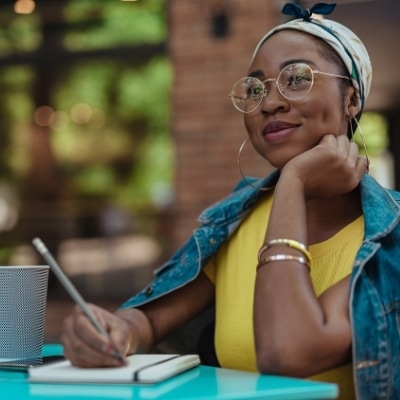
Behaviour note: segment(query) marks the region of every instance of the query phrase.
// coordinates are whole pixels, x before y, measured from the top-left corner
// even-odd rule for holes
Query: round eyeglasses
[[[350,80],[347,76],[323,72],[317,70],[313,70],[308,64],[302,63],[293,63],[283,68],[276,79],[267,79],[263,81],[255,77],[245,77],[236,82],[229,95],[236,109],[244,113],[249,113],[257,109],[260,105],[263,99],[271,91],[265,86],[269,82],[275,82],[279,92],[284,98],[290,101],[299,101],[306,97],[313,85],[314,81],[314,76],[317,74]]]

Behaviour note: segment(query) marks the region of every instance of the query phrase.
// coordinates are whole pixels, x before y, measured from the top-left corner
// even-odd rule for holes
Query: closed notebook
[[[73,366],[68,360],[53,363],[43,366],[32,368],[28,370],[29,375],[28,380],[32,382],[73,383],[120,384],[139,383],[154,383],[159,382],[174,376],[199,365],[200,361],[198,355],[149,354],[137,354],[127,357],[128,364],[122,367],[102,368],[82,368]]]

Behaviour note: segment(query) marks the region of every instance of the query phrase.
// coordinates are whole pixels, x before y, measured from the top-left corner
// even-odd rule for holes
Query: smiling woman
[[[92,334],[89,323],[79,311],[66,319],[62,339],[66,355],[73,363],[83,366],[116,366],[111,354],[97,350],[107,344],[122,352],[129,344],[130,352],[148,352],[165,337],[210,307],[215,307],[215,327],[211,325],[212,340],[208,341],[210,355],[215,350],[216,362],[222,367],[330,381],[339,385],[342,399],[378,399],[385,387],[385,396],[393,400],[400,396],[396,358],[400,341],[396,312],[391,306],[399,301],[398,286],[400,271],[397,260],[400,255],[400,193],[385,189],[368,174],[369,161],[366,154],[359,154],[357,145],[351,140],[370,90],[372,72],[368,53],[360,39],[346,27],[328,18],[314,20],[312,13],[330,14],[335,6],[320,4],[303,10],[296,4],[288,4],[282,10],[295,18],[268,31],[256,46],[245,78],[239,81],[230,93],[234,106],[242,113],[248,136],[255,150],[276,169],[263,179],[246,179],[240,182],[232,194],[205,210],[200,217],[201,225],[178,251],[158,269],[152,283],[128,300],[113,314],[93,306],[110,333],[111,342]]]
[[[338,80],[351,78],[337,74],[344,68],[340,65],[336,66],[318,51],[320,44],[319,39],[307,33],[300,32],[293,38],[291,30],[283,30],[275,33],[262,44],[252,62],[249,75],[254,75],[254,70],[262,73],[261,80],[265,82],[271,76],[285,76],[286,86],[283,86],[282,78],[278,78],[278,85],[270,85],[270,89],[262,99],[259,105],[259,112],[254,111],[245,113],[245,124],[252,142],[257,151],[267,159],[273,166],[281,168],[297,154],[313,147],[328,133],[337,136],[348,132],[348,120],[344,116],[354,116],[358,113],[357,102],[352,85],[347,86],[347,93],[343,93]],[[323,74],[316,74],[314,79],[313,69],[324,72]],[[345,100],[351,109],[345,110]],[[286,140],[291,136],[290,145]],[[332,104],[339,104],[339,106],[332,107]],[[268,114],[275,118],[267,118]],[[269,147],[267,143],[276,145]]]

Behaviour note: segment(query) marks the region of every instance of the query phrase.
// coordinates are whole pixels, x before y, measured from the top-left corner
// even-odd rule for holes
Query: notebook
[[[195,367],[201,363],[198,355],[160,354],[136,354],[127,357],[128,364],[122,367],[102,368],[82,368],[74,366],[67,360],[33,368],[28,370],[28,382],[75,383],[118,384],[141,383],[154,383],[162,381]]]

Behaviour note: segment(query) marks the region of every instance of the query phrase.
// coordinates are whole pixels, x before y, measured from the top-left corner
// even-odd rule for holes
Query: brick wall
[[[234,82],[246,75],[250,57],[257,42],[266,31],[280,21],[282,2],[271,0],[202,0],[198,1],[168,0],[169,50],[174,70],[174,83],[171,95],[172,113],[171,130],[175,146],[175,196],[171,244],[175,248],[183,242],[197,225],[197,216],[204,208],[228,194],[241,177],[237,165],[237,154],[240,145],[246,137],[241,114],[234,109],[228,96]],[[271,169],[249,146],[243,154],[242,162],[243,168],[248,175],[263,176]],[[222,14],[222,23],[227,16],[228,28],[225,36],[218,37],[213,32],[213,22],[217,16]]]

